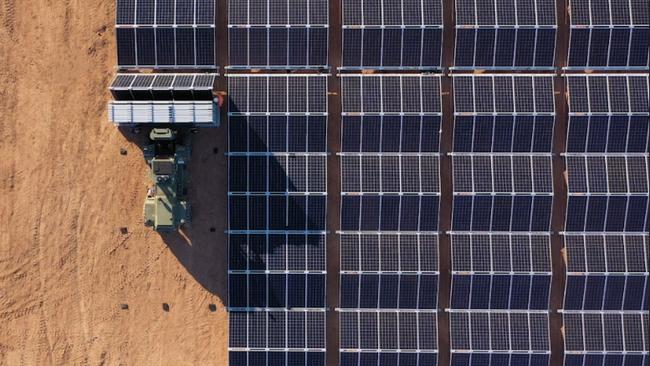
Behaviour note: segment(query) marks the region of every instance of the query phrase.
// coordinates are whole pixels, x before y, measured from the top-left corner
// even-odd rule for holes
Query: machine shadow
[[[314,306],[307,298],[325,291],[324,275],[287,274],[286,272],[325,271],[325,235],[315,234],[306,234],[306,231],[325,231],[325,196],[308,196],[300,192],[307,191],[308,160],[303,156],[287,154],[288,146],[304,145],[307,152],[306,117],[268,116],[241,116],[232,116],[229,122],[230,144],[229,184],[231,193],[229,205],[231,233],[229,243],[230,295],[229,306],[233,308],[298,308]],[[231,99],[229,107],[232,114],[236,114],[240,110]],[[306,290],[311,296],[304,296]],[[292,195],[285,192],[297,192]]]
[[[179,262],[202,287],[219,298],[224,305],[236,308],[275,307],[306,307],[313,304],[301,304],[299,299],[290,299],[287,290],[291,283],[311,293],[325,292],[324,275],[322,281],[308,281],[308,276],[278,273],[284,271],[325,271],[325,235],[305,234],[307,230],[325,230],[326,196],[308,197],[304,194],[286,195],[281,192],[302,192],[308,172],[307,162],[302,156],[264,154],[269,151],[283,153],[287,150],[277,149],[278,145],[296,144],[296,139],[302,139],[306,143],[306,117],[233,117],[229,122],[225,108],[221,108],[221,128],[200,130],[195,134],[182,130],[182,143],[187,145],[188,137],[191,142],[191,156],[188,166],[189,177],[188,200],[191,206],[192,221],[175,232],[159,234]],[[149,144],[148,135],[151,128],[143,128],[136,134],[132,128],[121,127],[120,131],[126,139],[135,144],[142,150]],[[268,124],[273,124],[273,130],[284,128],[294,130],[298,133],[271,133]],[[230,111],[236,113],[239,109],[230,101]],[[231,276],[229,285],[228,270],[239,274]],[[229,144],[231,152],[230,164],[227,153]],[[289,174],[289,166],[299,174]],[[243,230],[253,230],[254,234],[244,234]],[[243,153],[248,150],[254,153],[248,157]],[[229,299],[229,286],[234,297]],[[253,270],[255,274],[241,275]],[[228,229],[233,232],[229,239]],[[283,231],[293,232],[286,236]],[[263,274],[272,270],[274,274]],[[293,176],[300,180],[294,182]],[[267,190],[274,193],[266,195]],[[236,193],[229,195],[229,190]]]
[[[218,297],[223,304],[227,304],[228,287],[227,282],[228,251],[226,230],[228,221],[227,200],[228,183],[227,178],[227,158],[225,154],[227,147],[227,130],[223,125],[218,129],[199,129],[197,133],[191,133],[189,129],[180,130],[180,144],[191,145],[191,155],[188,165],[189,178],[188,189],[188,201],[191,206],[192,222],[182,226],[178,232],[159,233],[161,238],[180,263],[187,271],[205,290]],[[126,139],[139,147],[142,153],[145,146],[151,143],[148,138],[151,128],[141,128],[138,133],[134,133],[133,128],[124,127],[119,129]],[[142,173],[149,174],[148,170]]]

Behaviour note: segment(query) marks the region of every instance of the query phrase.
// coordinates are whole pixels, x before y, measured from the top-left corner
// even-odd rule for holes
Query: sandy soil
[[[0,365],[117,364],[142,365],[226,365],[228,325],[225,309],[227,254],[225,231],[225,128],[198,135],[190,166],[193,183],[189,194],[196,220],[184,235],[160,236],[141,226],[141,208],[145,193],[147,167],[140,150],[143,137],[120,131],[106,121],[107,86],[114,72],[115,58],[113,25],[114,0],[0,0]],[[169,312],[163,311],[162,303],[169,303]],[[120,155],[120,148],[128,149],[127,156]],[[217,306],[215,313],[209,309],[210,303]],[[128,310],[121,310],[120,304],[128,304]]]

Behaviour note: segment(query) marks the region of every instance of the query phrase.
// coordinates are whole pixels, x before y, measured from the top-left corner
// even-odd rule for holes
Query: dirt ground
[[[118,130],[107,122],[107,87],[114,73],[115,57],[113,24],[115,0],[0,0],[0,365],[120,365],[226,365],[228,329],[225,307],[227,255],[225,202],[226,190],[226,128],[210,131],[195,138],[192,158],[190,198],[196,220],[184,235],[161,236],[142,226],[141,212],[147,181],[147,168],[139,145],[145,137]],[[127,156],[120,155],[120,147],[127,149]],[[163,303],[169,304],[169,311],[163,311]],[[121,304],[128,304],[128,310],[121,309]]]

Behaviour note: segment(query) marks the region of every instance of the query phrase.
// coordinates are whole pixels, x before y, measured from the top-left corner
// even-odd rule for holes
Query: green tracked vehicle
[[[148,190],[144,205],[144,224],[159,232],[172,232],[191,221],[190,206],[187,200],[187,183],[188,179],[187,166],[190,155],[189,146],[180,145],[176,131],[166,128],[153,128],[149,136],[153,144],[144,148],[144,156],[150,166],[150,176],[152,183]]]

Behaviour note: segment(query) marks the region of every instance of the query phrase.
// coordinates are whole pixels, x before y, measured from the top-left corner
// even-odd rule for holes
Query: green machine
[[[150,176],[152,185],[148,189],[144,205],[144,223],[159,232],[172,232],[191,221],[190,206],[187,201],[187,189],[188,177],[187,166],[190,156],[190,148],[181,144],[176,131],[168,128],[153,128],[149,136],[152,144],[144,148],[144,156],[150,167]]]

